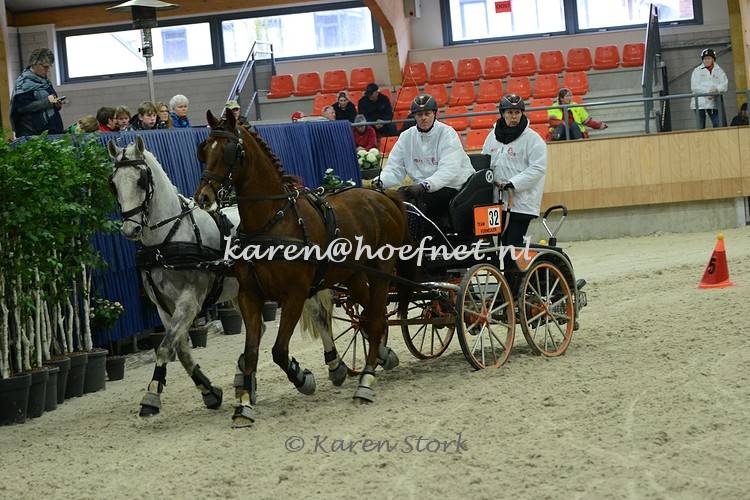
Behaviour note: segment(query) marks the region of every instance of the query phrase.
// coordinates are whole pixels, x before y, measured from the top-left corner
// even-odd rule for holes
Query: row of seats
[[[371,83],[375,81],[374,71],[369,66],[351,69],[350,79],[344,70],[334,70],[325,72],[322,83],[319,72],[302,73],[298,75],[296,88],[292,75],[272,75],[270,89],[267,97],[271,99],[286,98],[292,96],[312,96],[321,92],[326,93],[332,93],[344,90],[355,91],[363,91]]]
[[[459,60],[455,69],[451,60],[438,60],[431,63],[429,73],[426,64],[422,62],[406,64],[403,73],[403,86],[420,86],[426,84],[475,81],[482,78],[491,79],[549,74],[557,74],[565,70],[573,72],[582,71],[614,69],[621,65],[625,67],[635,67],[642,66],[645,52],[645,47],[643,43],[627,44],[623,47],[623,57],[621,61],[618,47],[614,45],[597,47],[593,59],[589,48],[574,48],[567,51],[567,65],[561,50],[541,52],[538,65],[536,56],[532,53],[515,54],[509,63],[507,57],[503,55],[486,57],[482,68],[479,58],[468,58]]]

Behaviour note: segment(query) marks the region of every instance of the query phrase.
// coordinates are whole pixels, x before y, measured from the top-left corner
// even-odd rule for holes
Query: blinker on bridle
[[[137,186],[145,191],[145,195],[144,200],[141,205],[127,211],[120,210],[123,223],[128,221],[143,227],[148,225],[148,208],[154,192],[152,173],[144,159],[128,159],[123,155],[123,159],[115,161],[114,171],[109,177],[109,186],[113,194],[117,197],[116,187],[113,181],[113,177],[119,168],[137,168],[140,172]],[[131,218],[139,213],[142,214],[140,223]],[[119,200],[116,199],[119,206]]]
[[[232,176],[235,165],[243,158],[245,153],[242,139],[239,134],[223,130],[210,130],[209,137],[228,139],[228,143],[224,146],[222,161],[227,168],[224,177],[204,169],[201,178],[204,181],[212,188],[217,199],[221,199],[224,192],[231,189]],[[218,190],[214,185],[214,182],[219,184]]]

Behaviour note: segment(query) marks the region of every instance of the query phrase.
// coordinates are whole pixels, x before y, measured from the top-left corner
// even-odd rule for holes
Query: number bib
[[[502,216],[501,218],[502,205],[498,204],[494,205],[490,205],[474,207],[474,233],[476,236],[499,235],[502,231]]]

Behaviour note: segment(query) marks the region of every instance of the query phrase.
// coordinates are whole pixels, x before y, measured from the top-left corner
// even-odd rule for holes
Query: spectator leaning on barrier
[[[356,148],[355,151],[358,151],[362,149],[368,150],[377,147],[377,138],[376,133],[373,127],[368,125],[360,125],[362,126],[352,127],[352,131]],[[358,114],[355,118],[353,124],[361,123],[366,123],[366,119],[364,115]]]
[[[65,131],[60,111],[64,101],[59,99],[57,94],[48,78],[49,72],[54,62],[54,56],[51,50],[46,48],[41,48],[33,51],[29,59],[29,64],[16,80],[12,94],[11,103],[11,121],[17,137],[34,135],[38,135],[46,131],[51,134],[61,134]]]
[[[350,101],[346,92],[343,91],[338,93],[337,100],[333,107],[335,112],[336,120],[347,120],[351,122],[354,122],[357,112],[354,104]]]
[[[157,108],[153,102],[145,101],[139,105],[138,114],[133,116],[130,123],[131,130],[140,130],[165,129],[166,125],[158,116]]]
[[[226,109],[234,114],[235,119],[238,124],[247,127],[248,123],[246,117],[241,115],[241,108],[239,104],[236,100],[228,100],[225,106]]]
[[[691,89],[692,93],[706,93],[715,92],[722,93],[727,91],[728,85],[728,80],[726,75],[722,68],[716,63],[716,53],[711,49],[704,49],[701,54],[702,64],[694,69],[691,78]],[[715,96],[698,97],[699,128],[704,129],[706,125],[706,113],[710,116],[713,128],[721,127],[719,117],[718,106],[721,105],[720,99]],[[690,109],[695,110],[696,106],[695,99],[691,99]]]
[[[117,123],[118,129],[121,131],[125,131],[130,129],[130,121],[132,116],[128,108],[123,105],[119,105],[115,110],[115,119]]]
[[[115,108],[109,107],[102,107],[97,110],[96,118],[98,122],[99,126],[99,131],[104,132],[104,133],[117,131],[119,130],[116,119],[116,112]]]
[[[609,127],[606,123],[592,119],[586,110],[583,106],[577,106],[567,109],[567,120],[569,124],[569,139],[575,139],[588,138],[588,133],[586,127],[590,127],[594,129],[605,129]],[[563,120],[563,109],[548,109],[548,117],[550,126],[554,129],[552,133],[552,140],[566,140],[565,122]],[[567,88],[561,88],[558,94],[558,98],[552,105],[563,104],[576,104],[573,100],[572,92]]]
[[[389,98],[379,92],[379,87],[374,83],[369,83],[357,106],[359,113],[364,115],[368,122],[375,122],[380,120],[389,121],[393,119],[393,110]],[[378,136],[390,136],[397,135],[395,127],[391,122],[387,124],[376,124],[374,127]]]
[[[68,127],[67,132],[72,133],[90,133],[99,131],[99,123],[94,115],[86,115],[80,118],[79,118],[77,122]]]
[[[322,108],[322,116],[326,119],[331,121],[335,121],[336,119],[336,114],[333,105],[329,105]]]
[[[749,123],[747,109],[747,103],[743,103],[740,108],[738,115],[733,118],[731,122],[731,126],[747,126]]]
[[[171,110],[170,115],[174,128],[187,128],[191,127],[190,122],[188,117],[189,101],[184,95],[177,94],[170,101],[169,106]]]
[[[167,104],[160,102],[155,103],[155,104],[158,111],[158,115],[161,121],[165,123],[165,128],[173,128],[173,124]]]

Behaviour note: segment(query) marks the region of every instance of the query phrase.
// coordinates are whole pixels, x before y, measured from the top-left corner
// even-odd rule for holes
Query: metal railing
[[[240,96],[246,85],[248,78],[252,76],[252,92],[249,101],[245,107],[244,115],[247,116],[251,108],[254,107],[256,119],[260,120],[261,116],[258,95],[256,68],[257,56],[259,54],[270,55],[271,69],[272,75],[275,74],[275,62],[272,43],[264,41],[254,41],[247,57],[240,69],[233,85],[227,97],[226,101],[233,100],[237,100],[241,107]],[[257,47],[261,45],[268,46],[268,50],[259,50]]]

